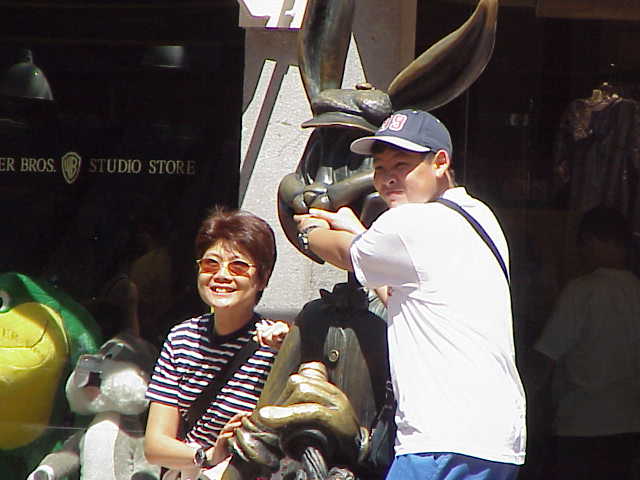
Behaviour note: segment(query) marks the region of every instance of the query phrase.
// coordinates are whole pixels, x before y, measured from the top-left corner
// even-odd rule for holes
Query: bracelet
[[[195,450],[193,460],[195,465],[201,468],[208,468],[213,466],[209,461],[206,454],[207,450],[204,447],[200,447]]]
[[[313,224],[303,228],[300,232],[301,233],[307,235],[308,235],[310,231],[315,230],[313,229],[321,228],[320,226],[316,224]]]
[[[303,228],[299,233],[297,237],[298,245],[301,251],[306,252],[310,250],[308,235],[313,229],[321,228],[318,224],[313,224]]]

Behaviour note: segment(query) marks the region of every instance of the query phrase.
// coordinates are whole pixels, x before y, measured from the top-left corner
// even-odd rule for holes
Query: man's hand
[[[299,232],[308,227],[313,225],[326,229],[331,229],[329,222],[323,219],[318,217],[314,217],[309,214],[301,214],[297,215],[294,215],[293,218],[296,223]]]
[[[298,231],[302,232],[313,225],[319,227],[308,232],[307,238],[310,250],[319,257],[329,263],[344,270],[353,271],[350,254],[350,247],[354,237],[365,229],[352,211],[345,207],[336,212],[330,212],[318,209],[312,209],[313,214],[295,215],[293,218],[297,225]]]
[[[327,222],[332,230],[345,231],[357,235],[365,231],[366,229],[361,222],[356,214],[348,207],[342,207],[336,212],[331,212],[319,209],[310,209],[309,214],[312,218],[321,219]]]

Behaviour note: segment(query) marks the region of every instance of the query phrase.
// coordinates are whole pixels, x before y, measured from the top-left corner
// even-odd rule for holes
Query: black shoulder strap
[[[497,260],[501,268],[508,283],[509,283],[509,275],[504,261],[499,251],[484,228],[478,223],[476,219],[472,216],[458,204],[450,200],[442,198],[436,199],[436,201],[460,213],[469,223],[479,235],[487,245]]]
[[[194,401],[189,408],[187,412],[185,434],[192,429],[195,424],[205,412],[211,402],[218,394],[221,389],[236,371],[253,355],[260,345],[251,337],[248,342],[238,351],[230,362],[219,372],[219,376],[210,383]]]

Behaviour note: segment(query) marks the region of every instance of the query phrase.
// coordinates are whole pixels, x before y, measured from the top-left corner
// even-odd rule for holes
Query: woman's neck
[[[253,308],[246,310],[248,309],[237,310],[239,309],[228,310],[223,308],[214,310],[214,331],[216,335],[224,336],[232,333],[242,328],[250,322],[253,317]]]

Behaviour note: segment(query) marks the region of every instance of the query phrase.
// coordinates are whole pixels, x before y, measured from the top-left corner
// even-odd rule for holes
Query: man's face
[[[423,203],[433,200],[439,192],[438,179],[434,168],[429,160],[433,155],[429,153],[418,153],[388,148],[374,155],[374,186],[390,208],[407,203]]]

